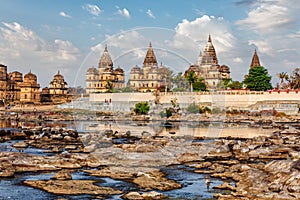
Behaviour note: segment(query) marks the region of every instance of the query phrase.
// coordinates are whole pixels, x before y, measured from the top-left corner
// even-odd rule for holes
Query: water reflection
[[[79,127],[79,132],[102,132],[106,130],[111,130],[123,133],[130,131],[131,135],[138,136],[145,131],[157,136],[188,136],[186,135],[197,137],[210,137],[214,138],[221,137],[240,137],[247,138],[264,135],[268,135],[277,129],[274,128],[270,129],[264,129],[261,127],[249,127],[248,124],[223,123],[217,122],[213,123],[193,122],[153,122],[121,122],[109,121],[111,122],[95,121],[91,122],[85,121],[77,121],[76,123],[77,131]]]

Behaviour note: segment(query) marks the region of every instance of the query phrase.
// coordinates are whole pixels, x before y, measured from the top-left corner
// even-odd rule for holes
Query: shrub
[[[225,114],[225,110],[222,109],[218,107],[214,107],[216,108],[212,108],[211,112],[214,114],[220,114],[224,112]]]
[[[136,104],[135,105],[134,112],[139,115],[147,114],[149,112],[150,108],[149,104],[147,103],[149,102],[140,102]]]
[[[195,113],[193,114],[197,113],[200,113],[200,108],[198,104],[197,106],[194,102],[193,104],[191,104],[187,107],[187,111],[190,113]]]
[[[200,109],[200,113],[211,113],[211,109],[210,108],[206,106],[207,107],[203,107]]]
[[[166,108],[166,117],[168,118],[172,116],[172,112],[170,108]]]

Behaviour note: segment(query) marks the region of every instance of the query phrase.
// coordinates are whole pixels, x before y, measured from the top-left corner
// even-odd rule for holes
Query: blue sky
[[[184,1],[174,0],[152,1],[130,0],[111,1],[106,0],[100,1],[34,0],[0,0],[0,63],[7,65],[9,71],[19,70],[24,74],[31,70],[38,75],[38,80],[43,87],[48,86],[55,73],[60,70],[70,86],[79,85],[84,86],[85,72],[91,65],[96,66],[106,43],[116,68],[119,65],[125,69],[127,76],[131,67],[142,64],[148,44],[151,41],[159,61],[168,66],[176,73],[187,69],[189,64],[195,63],[199,52],[203,50],[207,40],[208,34],[211,34],[220,64],[225,64],[231,67],[232,78],[236,80],[242,80],[243,76],[247,73],[254,49],[257,49],[262,64],[267,67],[273,78],[273,85],[277,82],[276,74],[283,71],[291,73],[294,68],[299,66],[299,40],[300,36],[299,15],[300,7],[297,0],[194,0]]]

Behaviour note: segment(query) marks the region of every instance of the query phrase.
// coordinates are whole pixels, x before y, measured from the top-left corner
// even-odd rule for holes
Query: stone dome
[[[115,69],[115,72],[120,73],[124,73],[124,70],[121,68],[119,67]]]
[[[132,68],[130,73],[141,73],[141,68],[136,65],[136,66]]]
[[[225,65],[221,65],[219,68],[219,71],[222,72],[226,73],[230,73],[230,68],[229,67]]]
[[[36,82],[37,80],[37,76],[35,74],[31,73],[31,71],[25,75],[24,78],[24,82],[29,82],[27,81],[32,82]]]
[[[58,71],[58,73],[54,76],[54,80],[64,80],[64,78],[60,73],[60,71]]]
[[[98,74],[98,70],[94,67],[92,67],[87,70],[87,74],[93,75],[97,75]]]

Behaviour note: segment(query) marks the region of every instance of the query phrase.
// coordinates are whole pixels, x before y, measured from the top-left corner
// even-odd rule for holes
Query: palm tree
[[[289,79],[289,74],[288,76],[287,72],[282,72],[278,74],[277,75],[280,80],[280,82],[279,89],[283,89],[284,87],[284,80],[288,81]]]
[[[192,93],[193,91],[193,85],[197,80],[198,79],[194,71],[191,71],[186,74],[186,78],[190,85],[191,91]]]

